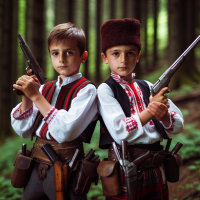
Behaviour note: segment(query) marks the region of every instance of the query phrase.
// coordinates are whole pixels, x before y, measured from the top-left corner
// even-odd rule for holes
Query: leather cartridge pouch
[[[182,158],[180,154],[178,153],[174,155],[173,156],[169,154],[167,154],[163,161],[165,169],[166,178],[168,182],[173,182],[173,183],[178,181],[179,179],[180,166],[182,165]]]
[[[103,159],[105,160],[101,161],[97,169],[97,171],[101,178],[103,192],[103,196],[119,196],[121,192],[120,187],[120,180],[119,173],[120,175],[119,168],[119,163],[116,161],[108,161],[107,159]]]
[[[11,183],[13,187],[17,188],[21,188],[25,187],[28,182],[29,179],[31,174],[32,166],[32,160],[34,160],[30,157],[29,157],[31,152],[27,150],[26,151],[26,156],[25,156],[21,154],[22,152],[23,151],[19,150],[17,155],[16,160],[14,164],[14,170],[11,179]]]
[[[97,172],[97,168],[98,164],[94,162],[90,162],[82,159],[81,161],[80,159],[75,167],[77,167],[73,170],[76,170],[74,179],[73,180],[72,184],[72,188],[75,194],[84,194],[88,193],[88,192],[93,181],[98,175]]]

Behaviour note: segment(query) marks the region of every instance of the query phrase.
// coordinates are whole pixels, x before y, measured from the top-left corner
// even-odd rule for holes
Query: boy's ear
[[[138,64],[141,54],[141,50],[138,54],[137,58],[137,62]]]
[[[101,53],[101,56],[104,61],[105,64],[108,64],[108,60],[104,53]]]
[[[85,50],[81,57],[81,63],[84,63],[86,60],[88,56],[88,52],[86,51]]]

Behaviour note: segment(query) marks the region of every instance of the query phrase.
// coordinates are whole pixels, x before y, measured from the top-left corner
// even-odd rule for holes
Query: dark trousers
[[[39,163],[35,163],[34,165],[30,179],[28,183],[24,189],[23,193],[22,200],[56,200],[56,196],[55,179],[55,174],[53,166],[50,166],[46,172],[47,172],[47,176],[43,180],[39,180]],[[86,195],[79,195],[75,194],[71,188],[70,186],[67,192],[67,199],[70,200],[87,200],[87,199]]]

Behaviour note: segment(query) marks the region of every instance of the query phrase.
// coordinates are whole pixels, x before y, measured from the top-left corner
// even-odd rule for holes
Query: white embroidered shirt
[[[125,81],[117,74],[111,73],[111,77],[120,84],[126,93],[130,101],[131,117],[126,117],[118,101],[114,97],[112,90],[106,83],[102,83],[97,89],[99,113],[100,113],[103,119],[108,130],[115,141],[120,145],[122,140],[127,140],[129,143],[129,145],[138,144],[150,144],[154,143],[158,141],[162,141],[163,139],[156,129],[154,124],[151,119],[146,125],[142,126],[138,113],[142,112],[146,107],[144,101],[142,92],[138,85],[134,80],[135,74],[132,74],[132,80],[131,84]],[[168,100],[170,104],[169,112],[170,114],[170,126],[166,127],[162,124],[167,131],[172,134],[180,133],[183,129],[183,118],[181,113],[179,109],[175,106],[171,100]],[[150,82],[146,81],[150,88],[151,84]]]
[[[62,109],[58,110],[54,107],[47,113],[39,127],[36,131],[36,135],[40,137],[40,131],[45,121],[48,125],[48,130],[46,134],[46,138],[50,140],[53,138],[60,143],[67,141],[71,141],[77,138],[93,120],[97,119],[97,114],[96,91],[96,87],[92,84],[88,84],[78,92],[76,97],[72,100],[71,105],[68,111]],[[31,128],[35,120],[38,110],[35,104],[27,110],[20,114],[20,109],[21,103],[12,109],[11,116],[11,124],[16,133],[22,137],[27,138],[31,137]],[[81,72],[70,77],[65,78],[61,86],[60,85],[60,81],[59,76],[56,84],[56,88],[53,96],[51,105],[55,106],[58,95],[62,86],[66,85],[82,77]],[[43,85],[38,89],[42,92]]]

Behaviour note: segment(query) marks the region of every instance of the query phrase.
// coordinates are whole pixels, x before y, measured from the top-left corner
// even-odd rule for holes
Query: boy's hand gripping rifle
[[[171,78],[177,70],[180,67],[184,60],[186,56],[200,41],[200,34],[193,42],[183,53],[167,70],[163,73],[156,83],[152,86],[151,91],[151,95],[154,96],[163,88],[166,87],[168,87],[168,83],[169,83]]]
[[[46,79],[44,74],[38,63],[30,49],[26,42],[21,34],[16,35],[18,36],[19,40],[20,46],[27,60],[28,64],[27,69],[26,67],[26,71],[28,68],[33,70],[32,71],[33,75],[35,75],[38,79],[41,84],[43,84],[45,80]],[[24,93],[20,90],[13,88],[14,93],[17,95],[24,95]]]
[[[79,151],[77,148],[72,159],[69,163],[69,165],[61,163],[61,162],[57,156],[52,146],[47,143],[48,144],[43,145],[42,148],[42,149],[48,157],[53,165],[55,173],[56,194],[56,200],[66,200],[66,194],[68,183],[69,178],[71,173],[73,169],[74,163]]]

